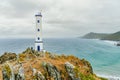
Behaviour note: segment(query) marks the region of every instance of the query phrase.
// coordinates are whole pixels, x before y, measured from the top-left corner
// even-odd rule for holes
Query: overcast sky
[[[43,20],[43,24],[42,22],[43,28],[43,36],[52,38],[53,37],[74,37],[81,36],[89,32],[108,33],[112,33],[118,31],[120,31],[120,0],[0,0],[0,36],[4,38],[11,37],[11,38],[16,37],[30,37],[34,38],[35,34],[35,17],[34,15],[41,10],[42,10]]]

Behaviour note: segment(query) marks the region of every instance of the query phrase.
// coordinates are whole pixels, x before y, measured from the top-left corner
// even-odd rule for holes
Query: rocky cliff
[[[29,48],[28,49],[21,53],[17,55],[13,53],[7,53],[3,54],[0,58],[0,80],[107,80],[96,76],[93,72],[92,68],[89,62],[84,59],[80,59],[76,57],[71,55],[67,56],[63,55],[58,55],[47,52],[37,52]],[[8,55],[10,56],[5,56]]]

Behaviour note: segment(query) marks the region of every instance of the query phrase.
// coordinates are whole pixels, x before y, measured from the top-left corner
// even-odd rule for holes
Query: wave
[[[120,77],[116,76],[106,75],[100,74],[98,74],[96,75],[104,78],[107,78],[109,80],[120,80]]]
[[[103,41],[114,45],[117,44],[117,41],[113,41],[105,40]]]

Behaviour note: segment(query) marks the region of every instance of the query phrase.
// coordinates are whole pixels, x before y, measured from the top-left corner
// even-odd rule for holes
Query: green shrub
[[[100,77],[101,80],[108,80],[108,79]]]
[[[89,74],[91,75],[86,75],[80,74],[80,76],[81,80],[94,80],[96,79],[92,76],[94,75]]]

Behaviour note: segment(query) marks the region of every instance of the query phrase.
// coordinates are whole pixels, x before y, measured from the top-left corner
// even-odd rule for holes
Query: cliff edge
[[[0,58],[0,80],[106,80],[108,79],[101,78],[96,76],[93,72],[92,67],[90,63],[84,59],[80,59],[72,55],[67,55],[69,56],[63,55],[59,55],[53,54],[49,52],[37,52],[29,48],[23,52],[17,55],[14,53],[7,53],[3,54]]]

